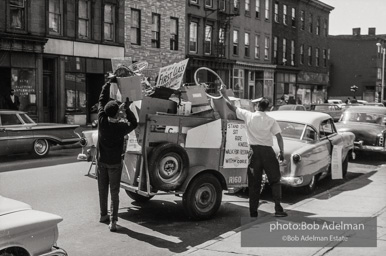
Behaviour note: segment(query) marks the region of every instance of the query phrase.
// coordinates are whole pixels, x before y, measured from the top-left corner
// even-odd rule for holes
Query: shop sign
[[[247,168],[248,166],[249,145],[248,144],[246,134],[246,125],[242,123],[231,123],[230,121],[227,125],[226,141],[223,168]]]
[[[160,68],[159,75],[158,73],[157,87],[164,87],[176,90],[180,88],[186,68],[189,59],[185,59],[185,60],[170,65],[165,67]]]

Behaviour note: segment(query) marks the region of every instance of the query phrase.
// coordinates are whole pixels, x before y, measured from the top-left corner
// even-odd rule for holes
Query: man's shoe
[[[276,217],[287,217],[288,215],[286,212],[282,211],[276,211],[274,215]]]
[[[252,212],[251,214],[250,212],[250,217],[253,218],[257,218],[258,216],[258,212]]]
[[[117,226],[116,221],[111,221],[109,225],[109,228],[111,232],[116,232],[117,230]]]
[[[109,219],[109,215],[103,215],[105,216],[101,216],[99,222],[102,223],[108,223],[110,218]]]

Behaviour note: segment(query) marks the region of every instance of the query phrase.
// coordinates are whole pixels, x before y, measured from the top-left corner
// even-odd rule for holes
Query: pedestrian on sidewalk
[[[137,127],[137,120],[135,116],[129,108],[130,102],[124,103],[119,105],[117,101],[113,100],[109,100],[110,88],[110,82],[113,82],[114,77],[103,86],[99,99],[98,116],[98,167],[97,172],[100,207],[100,222],[107,223],[110,221],[109,227],[111,232],[115,232],[117,228],[119,201],[119,194],[122,169],[122,162],[124,150],[124,137]],[[108,215],[108,189],[110,185],[111,202],[110,211],[111,216]]]
[[[280,181],[281,177],[279,163],[276,155],[272,147],[273,143],[272,135],[276,136],[280,151],[279,155],[280,161],[284,161],[284,145],[281,133],[281,129],[276,121],[265,113],[269,108],[269,100],[266,98],[262,98],[255,107],[256,112],[251,112],[247,110],[236,107],[232,104],[227,95],[225,87],[222,87],[221,92],[227,104],[231,110],[235,111],[237,117],[245,122],[246,126],[248,142],[253,153],[251,157],[247,172],[248,176],[249,202],[250,217],[257,217],[262,179],[263,171],[264,170],[267,176],[272,189],[273,198],[275,205],[275,217],[286,217],[287,213],[283,209],[281,205],[281,186]]]

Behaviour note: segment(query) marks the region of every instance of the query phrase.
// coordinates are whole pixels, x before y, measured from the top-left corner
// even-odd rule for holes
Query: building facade
[[[129,57],[134,61],[147,61],[149,65],[146,69],[144,74],[154,80],[158,74],[159,68],[185,59],[185,29],[186,7],[185,1],[181,1],[167,0],[163,1],[141,0],[136,0],[132,1],[125,1],[125,57]]]
[[[28,0],[7,0],[0,2],[1,17],[0,22],[1,43],[0,50],[0,73],[5,77],[0,84],[1,95],[7,94],[10,88],[15,88],[15,94],[20,96],[21,100],[20,110],[26,111],[39,122],[65,122],[79,124],[85,124],[91,121],[91,108],[97,102],[101,87],[105,80],[105,73],[112,70],[110,58],[124,56],[124,42],[123,31],[124,6],[122,1],[114,0],[51,0],[47,1],[41,0],[32,1]]]
[[[380,102],[381,98],[382,82],[382,72],[385,75],[384,65],[382,65],[383,55],[382,50],[386,48],[386,35],[376,35],[375,28],[369,28],[368,35],[362,35],[359,28],[354,28],[352,35],[338,35],[329,37],[331,50],[331,87],[329,87],[328,94],[330,97],[337,98],[344,100],[356,96],[357,99],[362,99],[371,102]],[[354,92],[349,89],[354,85],[358,86],[358,91]]]

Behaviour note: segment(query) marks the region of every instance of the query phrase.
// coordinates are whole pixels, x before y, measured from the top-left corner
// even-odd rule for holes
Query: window
[[[287,25],[287,5],[283,5],[283,24],[286,25]]]
[[[312,64],[312,47],[308,47],[308,65],[311,66]]]
[[[301,45],[300,48],[300,64],[304,64],[304,45]]]
[[[234,11],[235,13],[239,13],[240,4],[239,0],[233,0],[233,5]]]
[[[265,48],[264,55],[264,59],[267,60],[269,59],[269,37],[265,37]]]
[[[190,0],[191,3],[198,4],[198,1],[200,0]]]
[[[49,0],[49,33],[52,34],[60,35],[62,30],[62,1],[60,0]]]
[[[270,14],[269,16],[270,10],[270,0],[265,0],[265,20],[269,20],[270,16],[269,18]]]
[[[377,79],[381,80],[382,78],[382,72],[381,68],[377,68]]]
[[[204,54],[210,55],[212,51],[212,33],[213,27],[209,25],[206,25],[205,28],[205,32],[204,49]]]
[[[160,48],[160,15],[155,13],[152,13],[152,35],[151,42],[152,48]]]
[[[115,6],[111,4],[105,4],[104,9],[104,39],[110,41],[114,41],[115,35]]]
[[[279,21],[279,3],[276,2],[274,5],[274,21],[278,23]]]
[[[178,28],[178,18],[175,18],[171,17],[170,20],[170,50],[178,50],[178,35],[179,37]]]
[[[195,22],[190,22],[190,26],[189,30],[190,34],[189,35],[189,51],[192,53],[197,53],[197,25],[199,25]]]
[[[90,19],[91,13],[90,6],[91,2],[87,0],[79,0],[78,5],[78,36],[79,38],[83,38],[85,39],[90,37]]]
[[[259,35],[255,35],[255,58],[258,59],[260,58],[260,37]]]
[[[301,11],[300,19],[301,21],[301,30],[305,30],[305,11]]]
[[[225,0],[220,0],[219,3],[219,10],[224,11],[226,10],[226,7]]]
[[[328,35],[328,23],[326,18],[324,21],[323,27],[324,29],[324,36],[327,37]]]
[[[250,35],[249,33],[245,33],[245,57],[249,57],[250,55]]]
[[[220,28],[219,31],[219,48],[218,46],[219,55],[220,57],[224,57],[225,55],[225,36],[224,32],[225,34],[224,28]]]
[[[131,44],[138,45],[142,44],[141,43],[140,37],[141,20],[141,15],[140,10],[132,9],[131,10]]]
[[[26,9],[25,0],[9,0],[9,4],[10,10],[9,17],[10,15],[9,25],[11,29],[24,30],[26,29],[26,24],[25,26],[26,18]]]
[[[277,64],[278,62],[278,37],[275,36],[274,39],[274,43],[273,48],[274,46],[273,52],[273,56],[274,64]]]
[[[326,67],[327,67],[327,50],[325,49],[323,49],[323,66]]]
[[[246,16],[250,16],[250,0],[245,0],[245,14]]]
[[[287,39],[285,38],[283,38],[283,43],[282,41],[283,45],[282,54],[282,59],[283,65],[286,65],[287,61]]]
[[[294,8],[291,9],[291,15],[292,13],[291,18],[291,23],[292,27],[296,27],[296,9]]]
[[[65,91],[66,113],[86,113],[87,108],[86,95],[86,79],[85,74],[81,73],[69,73],[65,72]]]
[[[205,0],[205,7],[213,7],[213,0]]]
[[[255,3],[256,3],[255,8],[255,16],[256,18],[260,18],[260,0],[256,0]]]
[[[234,69],[233,72],[233,89],[235,96],[235,97],[244,98],[244,70],[242,69]]]
[[[309,14],[309,29],[308,29],[310,33],[313,33],[313,14]]]
[[[238,37],[239,35],[237,30],[234,30],[233,33],[233,53],[234,55],[238,55]]]
[[[320,63],[319,62],[319,50],[320,52],[319,48],[316,48],[315,51],[315,60],[316,62],[315,63],[317,67],[318,67]]]
[[[332,135],[336,133],[335,128],[332,122],[333,121],[329,119],[322,122],[320,126],[320,137],[323,138],[327,136],[328,136]]]
[[[295,41],[293,40],[291,40],[291,57],[290,55],[291,59],[291,66],[294,66],[295,64]]]
[[[307,126],[303,136],[302,140],[310,141],[314,141],[317,140],[317,133],[314,129],[309,126]]]
[[[317,17],[316,30],[316,35],[320,35],[320,17]]]
[[[19,125],[23,123],[21,121],[16,114],[2,114],[0,115],[1,125]]]

